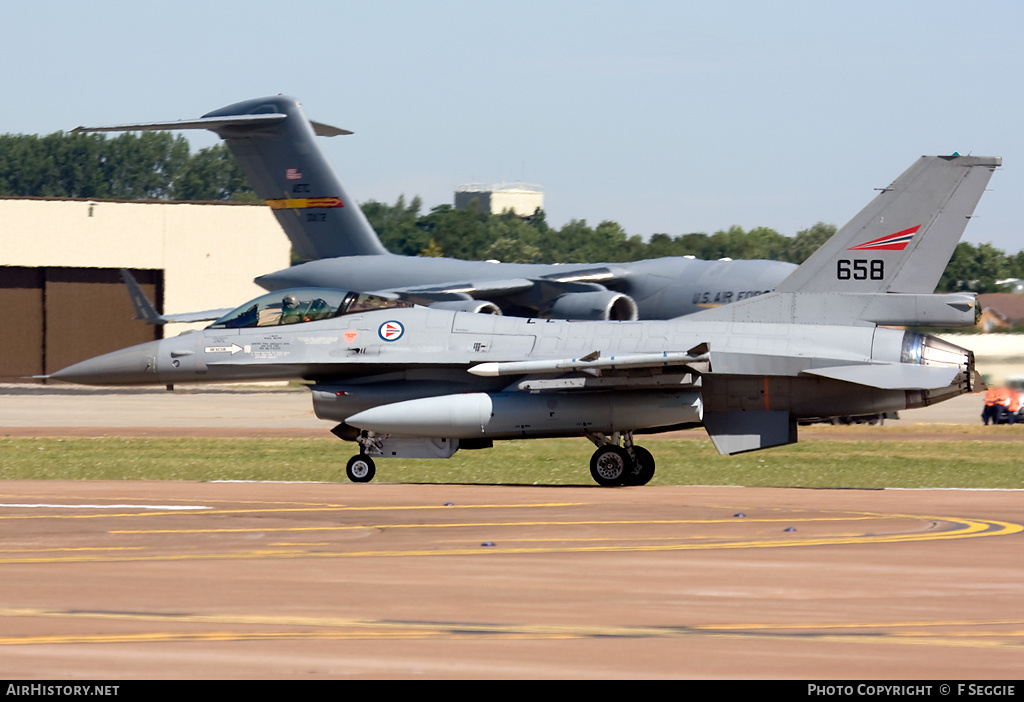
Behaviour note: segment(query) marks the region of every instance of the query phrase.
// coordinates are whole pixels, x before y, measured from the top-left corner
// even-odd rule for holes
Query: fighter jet
[[[593,479],[605,486],[645,484],[655,474],[652,453],[635,443],[634,436],[703,425],[720,454],[734,454],[797,442],[797,420],[886,412],[926,406],[978,388],[973,353],[939,339],[891,325],[973,325],[976,316],[974,295],[932,293],[993,171],[1002,163],[1000,158],[952,155],[919,159],[772,292],[669,321],[571,321],[486,315],[416,306],[404,300],[323,288],[302,288],[268,293],[234,310],[205,329],[135,346],[76,364],[51,376],[57,380],[97,385],[143,385],[297,379],[309,381],[316,416],[337,423],[332,433],[359,446],[345,470],[352,481],[371,481],[376,459],[388,457],[447,458],[458,450],[490,447],[495,440],[583,436],[597,445],[589,464]]]
[[[565,264],[520,264],[392,255],[384,247],[357,204],[347,194],[315,138],[352,132],[309,120],[294,97],[276,96],[236,103],[191,120],[77,128],[73,132],[208,129],[223,137],[258,195],[268,203],[300,258],[315,260],[256,278],[256,283],[270,291],[294,287],[331,287],[395,297],[437,309],[560,319],[605,320],[666,319],[768,292],[795,269],[794,264],[778,261],[725,260],[707,261],[686,257],[661,258],[628,263]],[[149,322],[195,321],[196,313],[147,316]]]

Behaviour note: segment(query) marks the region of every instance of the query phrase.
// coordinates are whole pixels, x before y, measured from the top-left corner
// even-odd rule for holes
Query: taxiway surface
[[[340,484],[11,481],[0,485],[0,676],[21,679],[253,678],[579,678],[1017,679],[1024,670],[1024,502],[1017,491],[806,490],[652,486],[623,488]],[[68,394],[56,397],[57,407],[81,402],[67,414],[52,411],[54,397],[33,396],[18,412],[7,393],[0,407],[0,433],[39,431],[189,430],[326,430],[310,413],[305,393],[287,393],[271,412],[261,392],[189,399],[195,395]],[[165,419],[161,428],[148,419],[155,405]]]
[[[23,481],[0,485],[0,676],[19,679],[238,678],[653,678],[940,679],[1019,678],[1024,665],[1023,503],[1016,492],[795,490],[682,487],[550,488],[483,486]]]

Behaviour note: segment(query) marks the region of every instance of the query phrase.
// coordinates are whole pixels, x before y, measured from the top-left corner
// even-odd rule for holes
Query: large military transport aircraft
[[[885,412],[925,406],[976,389],[973,353],[928,335],[882,325],[973,325],[976,315],[974,294],[933,294],[934,287],[1000,158],[953,155],[921,158],[772,292],[669,321],[568,321],[507,317],[419,307],[403,300],[323,288],[303,288],[269,293],[232,311],[203,330],[139,345],[82,362],[52,374],[56,380],[97,385],[137,385],[291,379],[310,380],[316,416],[337,422],[333,433],[360,446],[346,468],[350,480],[370,481],[376,457],[450,457],[460,448],[485,448],[495,440],[584,436],[598,446],[590,461],[593,478],[602,485],[644,484],[655,474],[652,453],[634,443],[634,435],[703,425],[720,453],[733,454],[796,442],[798,420]]]
[[[270,291],[293,287],[320,287],[341,288],[394,297],[434,308],[544,318],[602,320],[666,319],[768,292],[795,269],[794,264],[778,261],[728,260],[706,261],[684,256],[623,263],[567,264],[520,264],[392,255],[383,246],[357,204],[349,197],[316,140],[316,135],[333,136],[352,132],[309,120],[294,97],[276,96],[236,103],[192,120],[76,128],[74,132],[209,129],[224,139],[256,192],[271,208],[300,258],[316,260],[259,277],[255,282]],[[196,314],[150,316],[150,322],[195,321]]]

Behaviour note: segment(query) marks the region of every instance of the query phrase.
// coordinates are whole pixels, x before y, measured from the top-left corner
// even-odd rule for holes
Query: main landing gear
[[[623,436],[623,445],[619,446],[620,435],[616,433],[609,436],[601,434],[586,433],[587,438],[599,447],[591,457],[590,470],[593,478],[600,485],[610,487],[624,485],[645,485],[652,479],[655,471],[655,462],[651,453],[644,448],[633,444],[632,432],[626,432]]]
[[[651,453],[643,447],[633,444],[632,432],[608,434],[587,433],[586,437],[596,445],[597,449],[591,457],[590,470],[595,481],[601,486],[634,486],[645,485],[652,479],[655,472],[655,462]],[[375,475],[375,464],[368,454],[381,455],[381,441],[365,432],[361,432],[354,440],[360,444],[360,453],[352,457],[346,465],[346,475],[352,482],[363,483],[372,481]]]

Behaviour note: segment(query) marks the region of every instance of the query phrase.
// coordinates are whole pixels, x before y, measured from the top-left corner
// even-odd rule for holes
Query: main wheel
[[[375,474],[375,464],[369,457],[362,453],[351,458],[348,462],[346,468],[347,477],[354,482],[370,482],[373,478]]]
[[[597,449],[592,456],[590,463],[590,470],[593,478],[600,486],[617,486],[623,484],[627,472],[632,466],[632,461],[626,450],[617,446],[607,445]]]
[[[636,465],[626,474],[624,484],[629,485],[645,485],[652,479],[655,472],[655,462],[652,454],[646,449],[640,446],[633,445],[633,450],[636,457]]]

